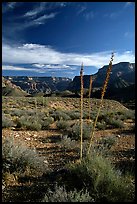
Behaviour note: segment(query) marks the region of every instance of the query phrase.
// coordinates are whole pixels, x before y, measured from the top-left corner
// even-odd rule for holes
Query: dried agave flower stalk
[[[114,53],[112,53],[112,55],[109,65],[107,72],[105,81],[104,82],[103,88],[101,94],[101,98],[100,103],[97,114],[93,127],[93,129],[91,133],[91,137],[89,146],[88,151],[88,155],[90,153],[91,145],[95,130],[95,129],[97,122],[100,111],[102,106],[104,94],[105,94],[107,87],[110,76],[110,75],[112,68],[112,63],[114,55]]]
[[[45,99],[44,95],[43,98],[43,108],[44,110]]]
[[[81,141],[80,156],[80,160],[82,160],[82,153],[83,149],[82,151],[83,145],[82,147],[83,143],[82,145],[83,141],[83,63],[82,63],[80,72],[81,86],[81,96],[80,111],[80,135]]]
[[[89,92],[89,124],[90,122],[90,113],[91,109],[90,98],[92,87],[92,74],[90,77]]]
[[[36,119],[38,122],[38,118],[37,107],[37,99],[35,97],[35,103],[36,115]]]

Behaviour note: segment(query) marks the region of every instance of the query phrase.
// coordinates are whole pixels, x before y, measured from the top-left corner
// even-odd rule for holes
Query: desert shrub
[[[105,130],[107,126],[105,121],[100,121],[102,122],[97,122],[96,127],[100,130]]]
[[[68,114],[72,120],[77,119],[81,118],[80,117],[80,112],[78,111],[69,111]]]
[[[80,124],[79,123],[75,123],[72,127],[68,129],[68,136],[72,138],[72,139],[79,140],[80,140]],[[92,125],[91,124],[83,123],[83,139],[88,139],[90,137],[90,133],[92,128]]]
[[[103,146],[103,148],[105,148],[110,149],[116,142],[116,137],[114,136],[106,136],[108,137],[103,137],[99,142],[99,146]]]
[[[42,172],[46,171],[48,168],[48,167],[44,162],[44,160],[40,157],[38,155],[35,149],[31,149],[26,146],[23,142],[18,140],[15,141],[14,137],[8,137],[3,141],[2,148],[2,157],[3,169],[2,167],[3,172],[11,172],[9,173],[18,172],[23,172],[28,168]]]
[[[54,118],[52,117],[48,117],[46,118],[42,120],[41,119],[41,123],[40,121],[42,127],[40,128],[43,130],[49,129],[51,124],[54,122]]]
[[[2,115],[2,128],[9,128],[14,126],[14,122],[8,117],[7,117],[4,115]]]
[[[66,91],[56,92],[57,97],[58,96],[65,97],[69,97],[73,95],[74,95],[71,91],[67,90],[64,90]]]
[[[83,114],[83,119],[88,119],[89,117],[89,113],[84,111]]]
[[[110,119],[108,122],[112,127],[119,128],[123,128],[124,126],[124,124],[122,120],[116,119],[118,120],[114,119]]]
[[[22,128],[28,130],[37,130],[35,131],[41,130],[42,126],[40,123],[40,121],[38,121],[36,117],[30,117],[22,116],[22,117],[17,119],[16,122],[16,128]]]
[[[95,120],[97,113],[97,111],[93,111],[95,110],[91,111],[90,118],[93,120]]]
[[[64,186],[60,187],[61,186],[56,186],[54,191],[48,190],[48,191],[42,201],[43,202],[94,202],[94,201],[91,197],[87,191],[88,190],[84,191],[85,190],[77,191],[76,189],[72,191],[67,192]]]
[[[67,121],[61,120],[59,121],[58,122],[57,120],[56,125],[59,130],[62,129],[67,129],[69,127],[69,123]]]
[[[29,130],[36,131],[40,131],[42,127],[42,126],[39,122],[35,121],[29,121],[26,126],[26,129]]]
[[[122,118],[119,118],[124,120],[125,119],[130,119],[134,120],[135,118],[135,111],[133,110],[125,110],[117,113],[121,115],[119,116]]]
[[[6,107],[3,107],[3,104],[2,104],[2,114],[9,114],[10,113],[10,110],[9,109],[5,109]],[[3,102],[4,103],[4,102]]]
[[[60,144],[65,150],[68,149],[76,149],[77,147],[77,142],[76,141],[71,139],[71,138],[66,135],[64,135],[61,140],[60,143]],[[79,150],[79,147],[78,148]]]
[[[16,127],[19,128],[26,127],[28,123],[28,116],[27,118],[24,116],[21,117],[17,119],[16,119],[15,123],[16,121]]]
[[[82,160],[82,162],[70,165],[69,168],[71,172],[72,176],[73,179],[74,177],[76,182],[77,181],[76,185],[73,180],[72,181],[71,185],[73,185],[73,188],[77,185],[82,187],[85,186],[90,194],[91,197],[94,198],[95,202],[102,202],[100,201],[109,202],[127,202],[134,201],[134,185],[130,179],[129,178],[122,175],[121,172],[116,170],[109,160],[101,156],[94,153],[92,153],[92,154]]]
[[[131,127],[131,130],[134,134],[135,132],[135,124]]]
[[[19,117],[23,115],[24,114],[23,110],[17,109],[13,109],[15,110],[12,110],[10,114],[12,115],[10,116],[18,116]]]
[[[100,114],[98,120],[98,121],[103,120],[109,123],[110,120],[119,120],[123,121],[127,119],[131,119],[134,120],[135,118],[135,111],[133,110],[122,110],[120,111],[105,111],[101,113]]]
[[[55,110],[57,111],[53,111],[55,112],[51,114],[51,117],[53,117],[55,121],[60,120],[69,120],[70,119],[69,115],[68,115],[64,112],[60,110]]]
[[[46,107],[48,105],[49,101],[50,100],[46,97],[42,97],[38,96],[40,97],[36,97],[37,104],[38,106],[42,106]]]

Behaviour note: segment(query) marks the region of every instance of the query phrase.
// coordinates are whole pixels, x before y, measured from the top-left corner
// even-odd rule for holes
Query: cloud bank
[[[85,66],[93,66],[97,68],[100,68],[105,65],[109,63],[112,51],[99,52],[93,53],[84,54],[74,53],[63,53],[56,50],[50,47],[45,45],[35,44],[24,44],[20,46],[14,45],[3,44],[2,49],[2,60],[3,64],[37,64],[37,67],[46,64],[57,64],[66,66],[67,65],[75,65],[80,66],[82,62],[83,62]],[[114,62],[115,64],[121,62],[135,62],[135,56],[133,52],[131,51],[125,51],[123,52],[115,52]]]

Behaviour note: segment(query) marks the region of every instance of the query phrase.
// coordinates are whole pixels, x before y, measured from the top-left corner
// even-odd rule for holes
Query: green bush
[[[78,111],[69,111],[68,114],[72,120],[77,119],[81,118],[80,117],[80,112]]]
[[[124,126],[124,125],[123,121],[122,121],[118,119],[117,120],[115,119],[110,119],[109,122],[110,125],[115,128],[123,128]]]
[[[59,120],[61,121],[57,121],[56,124],[57,127],[60,131],[60,129],[64,130],[68,128],[69,127],[69,123],[67,121]]]
[[[7,117],[4,115],[2,115],[2,128],[9,128],[14,126],[14,122],[8,117]]]
[[[88,119],[89,117],[89,113],[84,111],[83,115],[83,119]]]
[[[102,121],[101,122],[97,122],[96,127],[100,130],[105,130],[107,126],[106,123],[107,122]]]
[[[16,128],[22,128],[28,130],[37,130],[35,131],[41,130],[42,126],[40,123],[41,122],[36,120],[38,119],[35,117],[30,117],[32,116],[29,117],[23,116],[20,118],[16,119]]]
[[[48,168],[47,164],[45,164],[43,159],[40,157],[38,155],[35,149],[31,149],[26,146],[22,141],[17,140],[15,141],[14,137],[8,137],[3,141],[2,148],[2,154],[3,172],[11,172],[9,173],[18,172],[23,172],[28,168],[35,170],[39,172],[45,172]]]
[[[82,190],[78,192],[76,189],[72,191],[68,192],[66,190],[64,186],[62,186],[64,187],[56,186],[54,191],[48,190],[48,191],[45,196],[41,202],[94,202],[94,201],[91,197],[87,191]]]
[[[54,122],[54,118],[52,117],[48,117],[46,118],[42,120],[41,119],[41,123],[40,121],[42,127],[40,128],[43,130],[49,129],[51,124]]]
[[[130,119],[134,120],[135,118],[135,111],[133,110],[125,110],[123,111],[118,111],[117,114],[117,118],[121,119],[122,120]]]
[[[39,131],[41,130],[42,126],[39,122],[35,121],[29,121],[26,126],[26,130]]]
[[[134,185],[131,180],[127,177],[123,176],[120,172],[120,171],[115,170],[114,166],[111,164],[109,160],[101,156],[94,153],[83,159],[81,163],[73,164],[71,164],[69,168],[73,177],[77,181],[77,185],[82,186],[86,186],[87,189],[90,194],[91,197],[94,198],[95,202],[102,202],[100,201],[109,202],[127,202],[134,201]],[[72,181],[74,186],[76,184]]]
[[[108,149],[110,149],[116,142],[116,137],[114,136],[106,136],[108,137],[104,137],[99,141],[99,145],[104,145],[102,146]]]
[[[72,139],[79,140],[80,140],[80,123],[75,123],[72,127],[68,129],[68,136],[72,138]],[[92,125],[91,124],[83,123],[83,139],[88,139],[90,137],[90,133],[92,128]]]
[[[60,110],[58,110],[54,111],[51,115],[51,117],[53,117],[55,121],[60,120],[70,120],[70,116],[68,115],[66,115],[68,114]]]
[[[69,137],[66,135],[64,135],[61,140],[60,143],[60,144],[65,150],[67,149],[71,150],[69,149],[76,149],[77,148],[77,144],[75,140],[73,140]],[[79,151],[79,146],[78,149]]]
[[[20,116],[24,115],[24,111],[19,109],[15,109],[10,112],[11,116],[16,116],[20,117]]]

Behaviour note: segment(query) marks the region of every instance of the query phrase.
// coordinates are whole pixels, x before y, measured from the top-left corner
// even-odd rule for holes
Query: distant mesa
[[[135,63],[123,62],[119,62],[121,63],[115,64],[112,67],[112,71],[110,77],[110,78],[105,96],[107,98],[118,100],[124,100],[135,99]],[[93,86],[92,91],[91,97],[101,98],[101,91],[104,81],[106,77],[106,73],[107,71],[108,65],[106,65],[99,69],[97,73],[93,75],[92,76],[93,83],[92,88]],[[73,80],[70,84],[69,86],[69,90],[74,92],[77,93],[80,91],[80,76],[75,76]],[[88,89],[89,87],[89,85],[90,75],[84,75],[83,79],[84,83],[84,89]]]
[[[3,76],[2,79],[2,95],[27,96],[49,96],[54,93],[58,95],[65,96],[80,97],[80,76],[75,76],[73,80],[69,78],[65,77],[38,77],[18,76]],[[124,100],[135,100],[135,63],[121,62],[113,65],[111,74],[106,93],[105,94],[105,98],[113,99],[121,101]],[[99,69],[97,73],[92,75],[92,80],[93,80],[91,97],[100,98],[101,96],[101,90],[105,80],[107,71],[108,65],[106,65]],[[87,97],[88,95],[88,91],[89,85],[90,75],[83,75],[84,87],[84,96]]]
[[[11,81],[6,79],[5,77],[2,77],[2,95],[5,96],[27,96],[28,94],[18,86],[14,85],[16,84],[11,83]],[[11,77],[10,78],[11,80]]]

